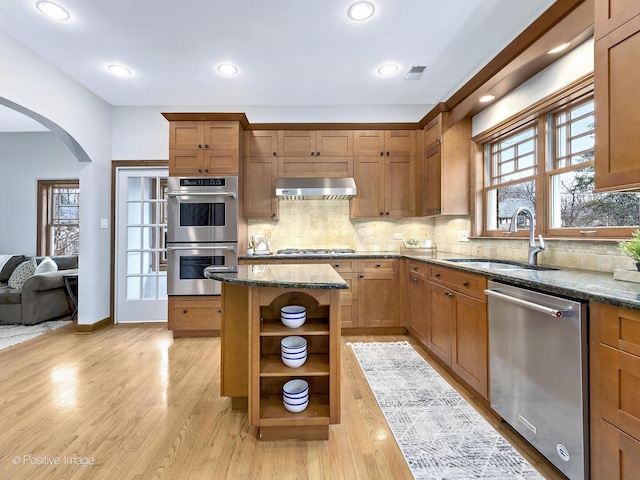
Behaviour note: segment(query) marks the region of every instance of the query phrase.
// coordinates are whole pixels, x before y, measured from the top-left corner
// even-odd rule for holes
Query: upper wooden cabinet
[[[282,130],[278,132],[278,156],[287,157],[315,157],[319,156],[332,157],[352,157],[354,153],[354,142],[353,131],[348,130],[342,131],[333,131],[329,130],[317,131],[306,131]]]
[[[319,177],[334,178],[340,178],[353,177],[354,173],[353,157],[300,157],[286,156],[284,157],[278,157],[278,178],[315,178]]]
[[[273,156],[274,157],[278,155],[278,131],[272,130],[257,130],[253,131],[245,131],[245,144],[244,155],[247,156],[260,157]]]
[[[594,17],[595,39],[598,40],[607,35],[630,20],[634,17],[640,14],[640,3],[636,0],[595,0],[595,13]]]
[[[239,175],[239,156],[241,149],[241,129],[238,121],[170,121],[169,153],[169,174],[173,176],[192,175]]]
[[[416,130],[356,130],[354,133],[354,156],[414,156],[416,153]]]
[[[250,157],[246,156],[244,160],[243,183],[244,181],[244,216],[247,218],[263,218],[278,219],[278,201],[275,194],[277,175],[277,158],[272,156],[265,156],[261,157],[255,156]]]
[[[422,173],[418,181],[418,189],[421,194],[418,207],[418,216],[433,216],[445,214],[458,215],[470,214],[469,194],[470,190],[471,119],[466,118],[447,129],[448,113],[440,114],[426,126],[423,133],[425,154],[419,169]]]
[[[609,24],[615,18],[633,18],[595,42],[595,53],[594,76],[596,153],[595,162],[595,189],[601,191],[640,190],[640,163],[639,159],[640,145],[640,89],[640,17],[637,13],[640,8],[638,0],[616,1],[601,1],[596,3],[596,13],[607,4],[615,4],[619,7],[611,12]]]

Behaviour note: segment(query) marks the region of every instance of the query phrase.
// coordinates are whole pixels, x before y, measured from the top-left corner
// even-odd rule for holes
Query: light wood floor
[[[75,335],[72,325],[0,352],[0,479],[271,479],[349,479],[387,479],[400,480],[413,478],[359,367],[346,341],[380,341],[380,337],[344,337],[342,348],[342,424],[330,427],[329,441],[295,441],[263,442],[256,440],[256,430],[247,423],[246,413],[231,411],[229,399],[219,397],[219,338],[187,338],[174,340],[165,325],[131,326],[113,326],[90,335]],[[549,478],[560,478],[533,453],[521,450]],[[388,336],[384,340],[412,340],[403,336]],[[87,467],[73,463],[93,463]]]

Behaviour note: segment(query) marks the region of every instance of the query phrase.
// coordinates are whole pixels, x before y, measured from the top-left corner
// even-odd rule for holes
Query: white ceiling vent
[[[404,80],[419,80],[427,66],[410,66],[410,67],[406,74],[404,78]]]

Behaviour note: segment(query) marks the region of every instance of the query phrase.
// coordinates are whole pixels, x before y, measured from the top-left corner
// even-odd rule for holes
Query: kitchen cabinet
[[[398,303],[399,293],[399,259],[360,259],[360,271],[358,281],[358,327],[404,327],[404,320],[399,313],[400,307]]]
[[[278,131],[278,178],[306,178],[325,177],[340,178],[353,177],[353,131],[347,130],[324,130],[320,131]]]
[[[244,133],[244,155],[252,157],[278,157],[278,131],[272,130],[251,130]]]
[[[244,191],[244,216],[247,218],[264,218],[277,219],[279,205],[275,193],[277,174],[277,157],[259,156],[251,156],[244,159],[244,169],[243,173]]]
[[[606,24],[610,27],[625,20],[622,24],[596,41],[594,63],[594,96],[596,105],[595,116],[596,153],[595,162],[595,191],[623,191],[640,189],[640,163],[637,158],[640,147],[640,111],[637,107],[640,103],[640,91],[637,87],[640,83],[640,19],[638,1],[626,1],[610,1],[619,7]],[[598,1],[596,5],[596,12],[601,11],[608,2]],[[597,23],[600,16],[596,16]]]
[[[466,215],[470,213],[470,188],[471,144],[471,120],[467,118],[460,121],[451,127],[447,127],[448,113],[444,111],[427,124],[423,133],[425,154],[420,170],[422,174],[418,182],[420,195],[418,212],[418,216],[457,215]]]
[[[416,130],[356,130],[354,133],[354,156],[398,156],[402,157],[415,156],[416,152]]]
[[[169,175],[174,176],[205,175],[239,175],[239,164],[242,147],[241,142],[241,130],[239,121],[170,121],[169,153]]]
[[[221,297],[205,296],[168,296],[168,329],[173,331],[173,338],[195,336],[219,336],[220,334],[222,311]]]
[[[443,267],[428,265],[427,294],[428,327],[426,337],[426,347],[458,376],[484,398],[488,399],[488,327],[486,301],[483,293],[486,286],[486,277]]]
[[[407,300],[408,331],[426,347],[427,343],[427,335],[430,327],[429,323],[430,317],[427,309],[429,293],[426,280],[423,275],[411,270],[411,265],[415,262],[408,262]]]
[[[636,16],[640,15],[640,3],[636,0],[595,0],[594,28],[595,32],[595,41],[599,40]]]
[[[594,302],[590,302],[590,377],[591,431],[591,479],[596,480],[605,480],[629,478],[640,478],[640,396],[640,312]]]

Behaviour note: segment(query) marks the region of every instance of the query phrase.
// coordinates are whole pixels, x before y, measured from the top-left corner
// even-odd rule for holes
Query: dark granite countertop
[[[258,255],[239,255],[238,258],[244,260],[260,261],[262,259],[270,260],[277,259],[289,259],[293,260],[300,259],[306,260],[321,259],[325,260],[332,259],[348,259],[371,258],[402,258],[401,254],[397,252],[357,252],[352,254],[341,254],[333,256],[327,255],[313,255],[307,254],[303,255],[293,254],[280,254]]]
[[[320,289],[348,289],[348,285],[336,271],[330,265],[324,264],[277,265],[271,264],[259,264],[255,265],[240,265],[237,272],[231,273],[218,271],[208,266],[205,270],[205,276],[211,279],[229,283],[251,286],[281,288]]]

